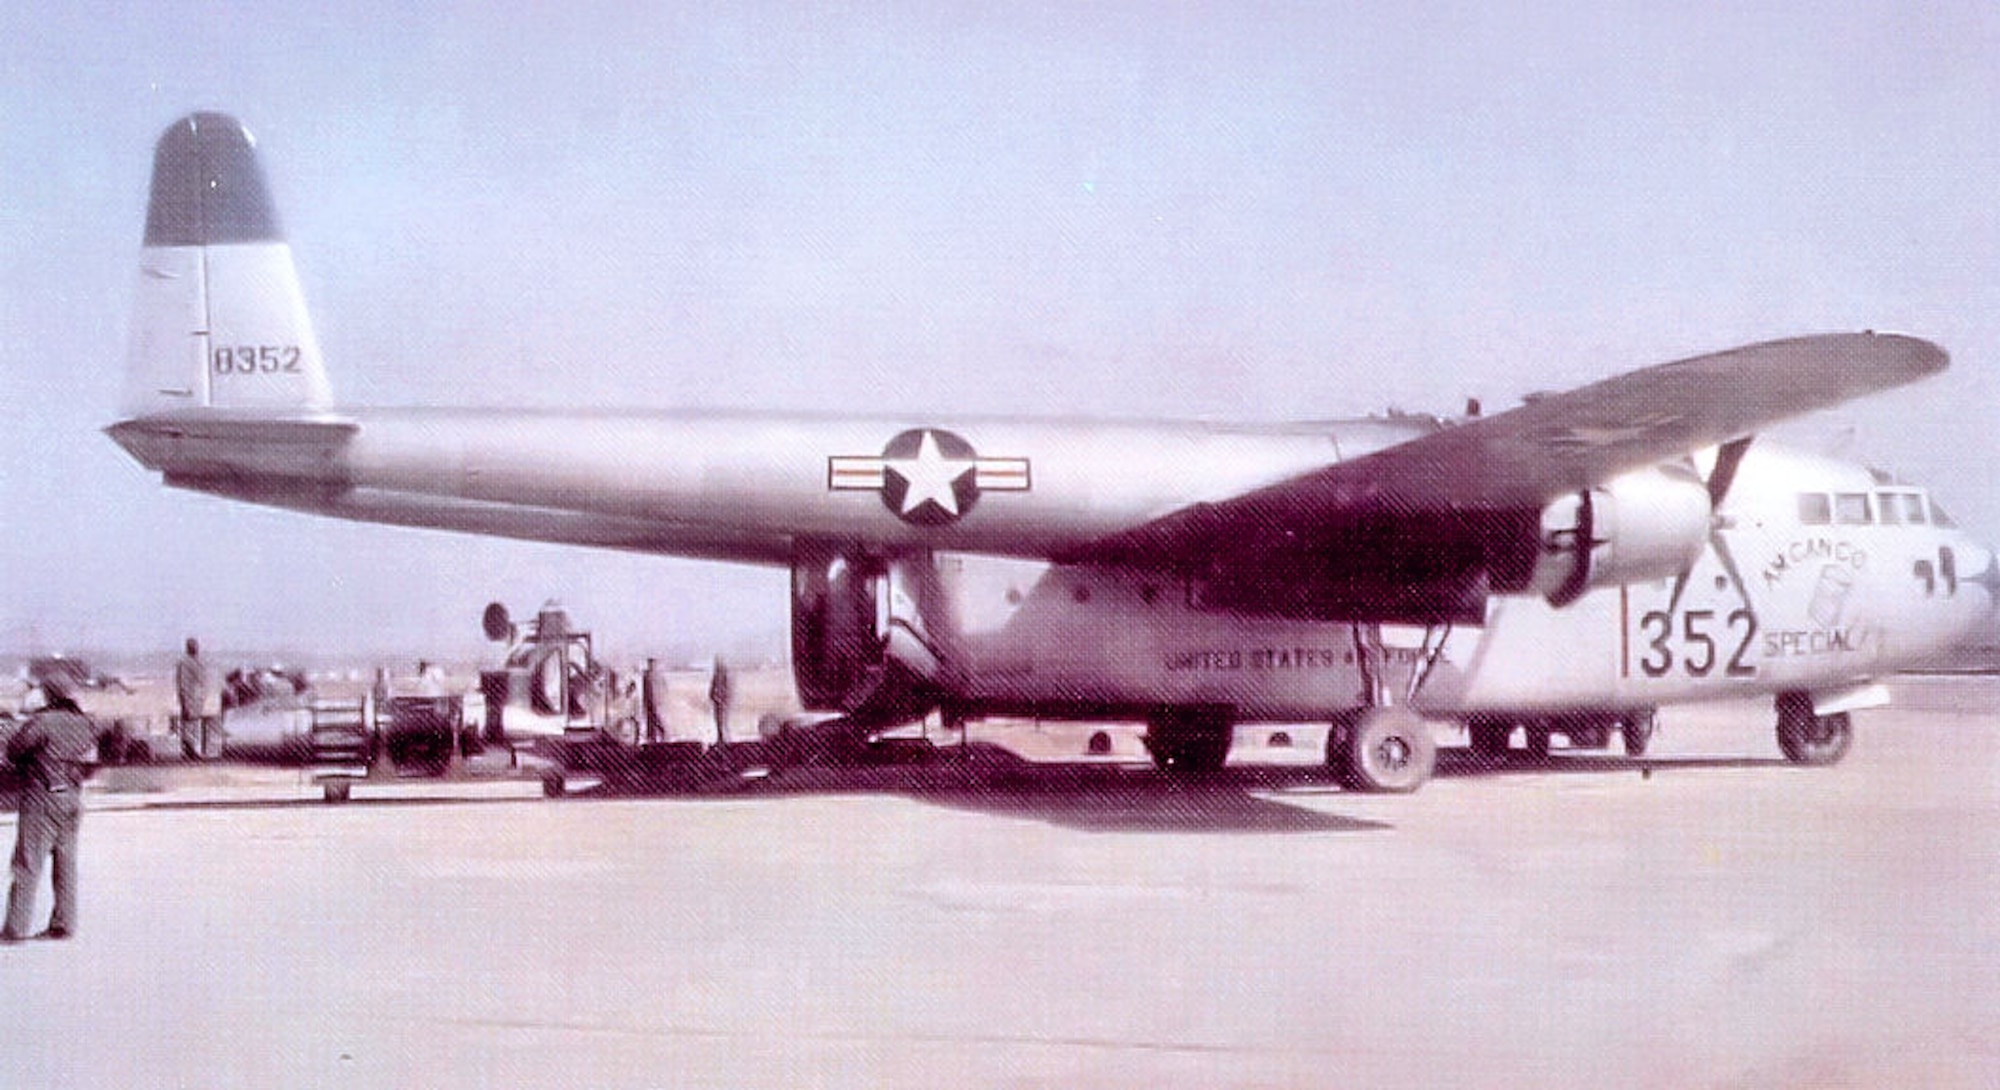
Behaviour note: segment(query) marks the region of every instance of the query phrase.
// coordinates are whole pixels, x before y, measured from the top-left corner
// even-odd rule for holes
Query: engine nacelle
[[[935,580],[929,557],[882,559],[827,552],[801,552],[792,568],[792,660],[797,690],[804,708],[886,720],[920,717],[935,706],[934,685],[944,669],[944,654],[934,638],[924,603],[934,597]]]
[[[1713,515],[1707,488],[1693,473],[1671,467],[1657,467],[1626,473],[1597,488],[1556,499],[1540,513],[1540,548],[1526,589],[1543,595],[1554,605],[1565,605],[1593,588],[1679,575],[1691,566],[1706,545]]]

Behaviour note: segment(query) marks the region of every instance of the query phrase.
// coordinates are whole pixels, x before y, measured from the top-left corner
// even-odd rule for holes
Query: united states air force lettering
[[[1352,662],[1352,652],[1329,647],[1258,648],[1200,650],[1171,653],[1166,657],[1165,666],[1169,671],[1316,670],[1332,669]],[[1418,657],[1416,650],[1403,648],[1385,648],[1392,661],[1415,661]]]

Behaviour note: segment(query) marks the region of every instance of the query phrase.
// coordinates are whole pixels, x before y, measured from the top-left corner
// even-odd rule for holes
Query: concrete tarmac
[[[81,936],[0,950],[0,1084],[28,1087],[1477,1086],[2000,1086],[2000,686],[1989,680],[1899,682],[1899,707],[1857,714],[1856,747],[1840,767],[1798,770],[1779,761],[1765,704],[1668,709],[1652,759],[1559,754],[1547,765],[1486,772],[1446,749],[1438,778],[1411,798],[1343,795],[1291,750],[1267,764],[1266,732],[1245,732],[1229,773],[1198,784],[1175,784],[1136,764],[1123,734],[1110,759],[1055,765],[1023,761],[997,745],[1040,756],[1083,752],[1086,728],[995,727],[958,755],[863,770],[812,769],[694,794],[541,800],[533,783],[360,786],[351,804],[329,807],[297,772],[107,770],[89,789]]]

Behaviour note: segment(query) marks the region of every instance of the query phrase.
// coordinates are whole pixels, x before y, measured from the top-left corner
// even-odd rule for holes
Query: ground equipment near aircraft
[[[482,629],[488,639],[509,644],[503,667],[481,671],[480,685],[485,707],[484,737],[495,742],[514,742],[584,733],[604,733],[625,741],[638,741],[639,710],[629,679],[621,679],[595,657],[591,632],[576,628],[560,605],[552,601],[543,606],[524,630],[514,624],[502,603],[491,603],[482,617]]]
[[[1530,750],[1556,731],[1589,741],[1672,701],[1769,695],[1781,750],[1799,764],[1837,760],[1852,730],[1848,712],[1881,698],[1873,680],[1991,629],[2000,571],[1993,552],[1956,528],[1921,489],[1848,463],[1792,452],[1757,437],[1770,424],[1943,371],[1947,354],[1918,337],[1867,332],[1785,338],[1661,364],[1459,422],[1408,416],[1273,425],[761,412],[464,411],[337,406],[251,137],[234,118],[203,112],[174,123],[156,148],[130,359],[128,416],[108,433],[170,486],[335,517],[788,568],[795,672],[801,699],[858,735],[933,714],[1145,719],[1152,758],[1169,772],[1204,772],[1226,761],[1236,723],[1328,721],[1327,763],[1342,782],[1365,791],[1413,791],[1432,772],[1435,721],[1470,724],[1476,746],[1504,750],[1503,724],[1527,724]]]
[[[185,759],[200,761],[222,760],[313,768],[338,781],[342,769],[365,768],[373,762],[378,745],[365,699],[340,700],[321,697],[303,673],[277,665],[231,670],[222,683],[221,715],[174,723]],[[337,789],[328,787],[329,799]]]
[[[550,600],[525,627],[514,624],[502,603],[490,603],[482,617],[482,630],[488,639],[509,645],[503,666],[479,674],[486,715],[484,734],[488,741],[524,748],[541,760],[545,794],[565,794],[570,777],[579,774],[619,779],[637,769],[690,758],[701,750],[686,743],[659,742],[642,745],[639,724],[644,713],[662,714],[660,709],[643,709],[637,684],[605,666],[595,655],[591,632],[577,628],[559,604]]]
[[[223,681],[220,716],[178,723],[184,759],[298,767],[312,775],[329,801],[345,801],[355,783],[445,777],[463,773],[489,778],[524,773],[504,762],[476,769],[467,767],[462,742],[477,738],[477,730],[468,729],[463,696],[439,690],[410,691],[393,685],[378,693],[359,693],[350,697],[321,693],[304,673],[275,665],[232,670]]]
[[[665,671],[650,679],[621,676],[596,657],[591,632],[578,628],[558,603],[547,602],[525,626],[514,623],[501,603],[489,604],[481,619],[486,638],[508,645],[503,666],[480,673],[486,711],[485,740],[513,746],[535,759],[546,795],[565,795],[574,779],[596,779],[618,787],[688,785],[746,775],[824,757],[840,740],[816,736],[809,728],[825,717],[773,718],[754,739],[690,739],[671,730]],[[875,751],[856,748],[853,756],[871,756]]]

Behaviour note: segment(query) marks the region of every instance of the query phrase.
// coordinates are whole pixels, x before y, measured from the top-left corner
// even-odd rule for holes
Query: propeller
[[[1705,482],[1711,509],[1709,543],[1730,579],[1743,599],[1745,606],[1749,606],[1749,591],[1726,540],[1721,536],[1722,521],[1719,512],[1733,485],[1744,458],[1755,436],[1749,435],[1727,441],[1718,448],[1715,462]],[[1677,577],[1667,607],[1669,613],[1676,611],[1694,573],[1692,565]]]

